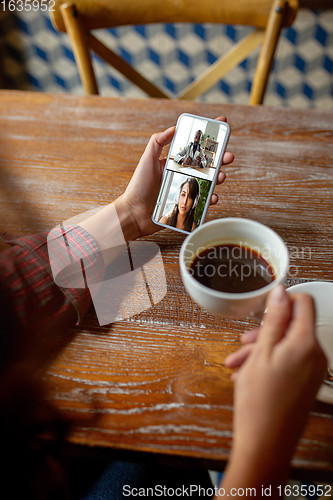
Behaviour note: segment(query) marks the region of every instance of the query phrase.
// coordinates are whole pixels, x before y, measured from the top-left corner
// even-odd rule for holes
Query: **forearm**
[[[40,331],[62,321],[69,325],[82,318],[90,305],[90,298],[89,291],[84,289],[78,290],[65,290],[58,287],[52,278],[46,242],[47,233],[24,237],[10,241],[11,247],[0,254],[0,272],[2,287],[10,298],[13,309],[13,321],[19,322],[24,330],[35,331]]]
[[[259,450],[255,453],[248,454],[241,449],[233,452],[220,486],[220,493],[223,492],[225,496],[235,496],[235,493],[238,489],[240,492],[247,491],[255,492],[255,496],[260,498],[265,496],[263,491],[269,491],[269,497],[273,499],[277,499],[281,497],[281,490],[287,481],[289,468],[289,461],[283,457],[277,456],[274,450]],[[221,498],[218,494],[215,498]],[[245,496],[241,493],[240,496]]]
[[[281,490],[287,481],[292,457],[305,422],[305,417],[301,419],[294,414],[294,409],[284,403],[289,399],[280,397],[272,416],[267,409],[263,408],[259,412],[248,413],[248,419],[243,420],[234,422],[234,437],[231,457],[221,486],[227,490],[234,488],[255,488],[257,497],[265,496],[262,492],[264,488],[269,488],[271,498],[280,498]],[[244,415],[245,408],[236,405],[237,413]],[[285,409],[281,415],[279,411],[285,404]],[[252,405],[259,405],[252,397]],[[274,403],[270,401],[270,408],[274,408]],[[300,404],[299,406],[300,413],[303,413]],[[289,418],[282,417],[289,414]]]
[[[104,207],[92,216],[85,220],[78,225],[83,228],[96,242],[102,254],[105,266],[108,266],[117,256],[126,243],[134,240],[140,235],[138,226],[136,221],[133,217],[131,212],[126,205],[125,199],[121,196],[114,202]]]

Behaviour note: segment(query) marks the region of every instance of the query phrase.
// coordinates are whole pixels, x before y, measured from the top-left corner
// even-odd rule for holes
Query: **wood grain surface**
[[[291,267],[288,285],[311,280],[333,280],[333,200],[333,119],[331,111],[286,109],[158,100],[138,100],[0,91],[0,230],[16,234],[24,234],[49,229],[59,222],[88,209],[107,204],[123,192],[151,134],[173,125],[183,111],[214,118],[226,114],[232,131],[228,149],[235,154],[234,165],[224,167],[228,178],[223,185],[215,188],[220,198],[219,205],[209,208],[208,219],[227,216],[248,217],[268,225],[280,234],[287,244],[291,255]],[[71,443],[91,449],[148,453],[156,457],[187,458],[222,470],[229,455],[232,439],[233,389],[229,371],[222,365],[226,355],[238,348],[240,335],[253,324],[254,320],[226,320],[202,311],[186,294],[180,278],[178,256],[183,236],[172,231],[164,230],[148,238],[160,245],[167,277],[167,296],[151,309],[124,321],[100,327],[92,310],[80,326],[67,332],[71,341],[59,355],[49,371],[50,397],[67,415],[79,419],[70,438]],[[293,474],[319,478],[333,473],[333,406],[316,402],[293,460]]]

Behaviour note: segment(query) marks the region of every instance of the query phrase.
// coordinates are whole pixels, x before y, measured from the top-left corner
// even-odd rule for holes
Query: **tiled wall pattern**
[[[178,25],[153,25],[142,27],[124,27],[97,34],[129,62],[164,88],[172,95],[181,89],[206,67],[214,61],[249,29],[238,26],[176,24]],[[275,62],[264,104],[287,106],[333,108],[333,10],[323,11],[300,10],[293,26],[284,31],[278,47]],[[2,86],[52,92],[83,93],[71,48],[67,35],[56,32],[50,21],[48,13],[36,12],[14,13],[4,12],[0,18],[0,63],[2,67]],[[251,56],[199,99],[206,101],[248,103],[249,89],[257,58]],[[146,96],[95,56],[94,63],[102,95]]]

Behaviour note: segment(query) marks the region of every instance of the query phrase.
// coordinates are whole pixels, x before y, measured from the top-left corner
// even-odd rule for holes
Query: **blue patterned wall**
[[[97,33],[103,39],[129,62],[172,94],[184,88],[194,77],[215,60],[246,32],[248,28],[231,26],[178,24],[119,28]],[[301,9],[293,26],[283,32],[279,45],[264,104],[287,106],[333,108],[333,11],[313,11]],[[5,12],[0,16],[2,86],[53,92],[83,93],[71,48],[67,35],[56,32],[50,21],[48,13],[36,12],[13,13]],[[256,55],[249,58],[200,98],[206,101],[248,103],[249,89],[256,62]],[[142,93],[95,56],[94,63],[102,95],[145,97]]]

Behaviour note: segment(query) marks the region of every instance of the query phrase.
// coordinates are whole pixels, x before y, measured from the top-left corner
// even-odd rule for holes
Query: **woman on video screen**
[[[192,177],[188,177],[180,186],[178,201],[171,212],[161,218],[159,222],[190,232],[196,227],[194,220],[194,214],[196,205],[197,205],[200,193],[200,189],[198,181]]]

